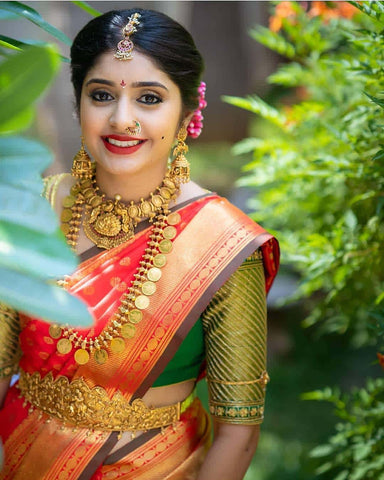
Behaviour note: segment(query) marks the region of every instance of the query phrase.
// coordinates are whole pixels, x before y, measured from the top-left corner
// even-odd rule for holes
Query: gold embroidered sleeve
[[[18,371],[18,363],[21,356],[21,350],[19,344],[19,340],[20,326],[18,313],[1,302],[0,303],[0,380],[9,377]]]
[[[56,202],[56,195],[60,184],[63,179],[70,174],[64,173],[60,173],[62,174],[58,174],[46,177],[43,180],[43,190],[41,195],[48,200],[52,207],[54,207]]]
[[[241,424],[258,424],[263,421],[265,388],[269,378],[266,369],[266,300],[264,271],[261,252],[257,251],[250,256],[218,291],[204,313],[202,318],[205,335],[207,362],[207,374],[210,412],[218,421]]]

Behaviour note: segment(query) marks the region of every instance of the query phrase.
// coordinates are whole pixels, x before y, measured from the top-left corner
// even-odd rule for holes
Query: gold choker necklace
[[[176,198],[179,191],[178,184],[168,170],[161,185],[157,188],[155,193],[151,192],[147,199],[142,199],[137,203],[131,201],[129,205],[122,204],[120,195],[116,194],[114,200],[106,199],[105,195],[101,193],[96,183],[95,173],[91,179],[83,179],[71,188],[70,195],[63,199],[63,210],[61,218],[62,229],[70,246],[76,248],[80,227],[81,219],[85,204],[85,213],[83,221],[83,227],[86,235],[97,247],[108,249],[113,248],[133,237],[135,228],[139,221],[148,218],[151,223],[159,212],[168,212],[169,203]]]

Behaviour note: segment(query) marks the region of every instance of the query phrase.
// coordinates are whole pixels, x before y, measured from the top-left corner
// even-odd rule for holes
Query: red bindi
[[[126,87],[126,84],[124,80],[123,79],[120,83],[120,87],[121,85],[123,89],[124,88]]]

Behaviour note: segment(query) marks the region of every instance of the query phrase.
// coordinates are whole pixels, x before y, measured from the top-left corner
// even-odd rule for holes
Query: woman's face
[[[114,58],[111,51],[101,55],[98,61],[85,78],[82,89],[80,107],[80,122],[86,146],[91,156],[97,163],[99,167],[110,174],[121,175],[133,175],[158,170],[165,170],[170,151],[178,131],[182,117],[182,104],[180,91],[177,85],[145,55],[135,51],[132,60],[120,61]],[[127,127],[135,128],[135,120],[141,124],[141,132],[134,135],[126,131]]]

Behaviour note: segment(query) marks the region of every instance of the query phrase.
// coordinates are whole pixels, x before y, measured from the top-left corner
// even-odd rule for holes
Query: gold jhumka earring
[[[188,147],[185,142],[188,133],[186,128],[184,124],[183,124],[180,129],[177,136],[177,144],[173,152],[174,158],[171,164],[170,173],[172,177],[177,184],[189,182],[190,178],[190,164],[185,155],[188,151]]]
[[[81,148],[74,157],[71,172],[73,176],[82,179],[88,179],[92,178],[93,172],[92,163],[90,158],[84,147],[84,139],[82,135],[81,140]]]

